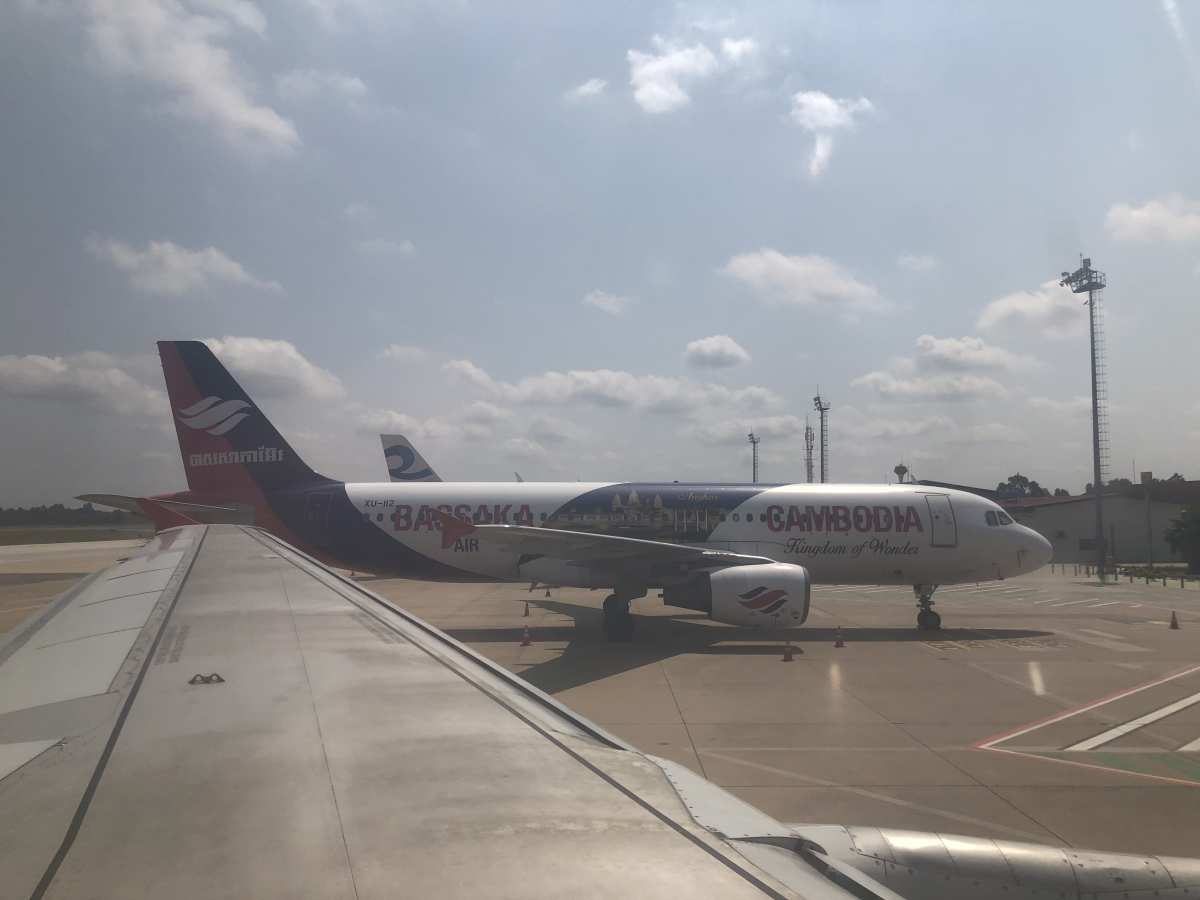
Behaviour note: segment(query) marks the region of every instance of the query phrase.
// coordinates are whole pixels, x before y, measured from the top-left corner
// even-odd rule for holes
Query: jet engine
[[[663,587],[664,604],[704,612],[717,621],[735,625],[765,627],[788,627],[802,625],[808,617],[811,585],[808,570],[801,566],[783,562],[729,567],[699,574],[683,584]]]

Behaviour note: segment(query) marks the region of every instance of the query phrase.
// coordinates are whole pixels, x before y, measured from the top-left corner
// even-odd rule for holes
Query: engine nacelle
[[[723,568],[712,573],[702,573],[684,584],[664,587],[663,598],[665,604],[705,612],[714,620],[735,625],[765,627],[791,627],[803,624],[808,617],[811,587],[809,573],[804,567],[784,562]]]

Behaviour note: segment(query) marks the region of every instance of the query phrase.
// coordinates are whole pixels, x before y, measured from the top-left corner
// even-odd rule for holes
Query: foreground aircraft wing
[[[863,895],[859,875],[786,827],[677,765],[644,755],[439,631],[260,530],[232,525],[188,525],[162,532],[128,559],[85,580],[0,644],[0,890],[4,897],[491,897],[898,897],[879,884]]]

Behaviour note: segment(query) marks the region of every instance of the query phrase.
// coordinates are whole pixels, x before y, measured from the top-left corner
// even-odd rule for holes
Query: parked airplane
[[[260,529],[233,525],[170,525],[179,515],[152,503],[146,511],[168,527],[123,562],[87,578],[9,636],[0,648],[0,896],[41,898],[273,898],[464,897],[808,898],[812,900],[1037,900],[1043,898],[1194,898],[1200,890],[1200,860],[1125,854],[878,827],[782,823],[680,765],[642,752],[442,632]],[[209,418],[209,432],[249,409],[234,402]]]
[[[919,609],[918,628],[940,628],[932,597],[937,585],[998,579],[1034,570],[1050,560],[1051,545],[1034,531],[1016,524],[997,504],[971,493],[912,485],[605,483],[341,483],[316,473],[304,463],[203,342],[164,341],[158,344],[190,490],[157,500],[251,509],[257,524],[321,558],[352,569],[443,580],[523,581],[612,590],[604,603],[605,630],[611,640],[629,640],[633,632],[630,602],[657,587],[667,605],[702,611],[718,621],[747,625],[786,626],[803,624],[808,614],[811,581],[912,585]]]

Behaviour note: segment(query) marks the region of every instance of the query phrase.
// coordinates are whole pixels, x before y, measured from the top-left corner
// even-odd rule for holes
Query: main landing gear
[[[936,631],[941,629],[941,616],[932,609],[933,605],[932,596],[938,585],[914,585],[913,590],[916,597],[919,610],[917,617],[917,629],[923,631]]]
[[[635,623],[634,618],[630,611],[631,598],[622,597],[617,594],[610,594],[603,603],[603,625],[605,636],[609,642],[630,642],[633,638]]]

